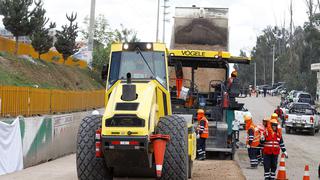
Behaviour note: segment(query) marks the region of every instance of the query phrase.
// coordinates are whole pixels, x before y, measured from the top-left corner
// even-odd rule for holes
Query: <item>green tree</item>
[[[93,31],[94,33],[94,40],[105,45],[109,44],[113,39],[113,31],[112,31],[108,22],[104,15],[100,14],[96,17]],[[84,20],[85,29],[81,29],[80,32],[82,35],[84,40],[87,40],[89,37],[89,31],[88,33],[89,25],[89,18],[87,15]]]
[[[57,39],[54,45],[58,52],[62,54],[64,61],[65,62],[69,56],[70,56],[77,52],[79,49],[76,43],[76,39],[78,35],[78,27],[77,23],[73,22],[76,20],[77,16],[77,14],[73,14],[73,12],[70,16],[66,15],[67,18],[69,22],[69,25],[66,25],[62,26],[62,31],[57,31],[56,37]]]
[[[4,16],[3,20],[3,24],[7,30],[11,32],[14,36],[16,41],[15,50],[14,54],[17,54],[18,50],[18,42],[19,36],[26,36],[30,35],[36,24],[35,22],[31,22],[31,18],[35,10],[36,9],[30,10],[31,5],[33,4],[33,0],[1,0],[0,3],[0,11],[3,16]]]
[[[33,22],[37,24],[30,37],[32,41],[31,45],[32,45],[34,49],[38,52],[39,56],[38,57],[40,60],[41,55],[48,52],[52,46],[53,41],[53,37],[49,35],[49,30],[56,27],[55,23],[51,23],[49,27],[50,28],[45,28],[45,26],[49,20],[49,19],[45,17],[46,10],[43,7],[43,5],[41,1],[40,1],[36,3],[36,8],[32,17],[31,18],[31,22]]]
[[[119,42],[138,42],[141,40],[137,38],[137,32],[135,30],[126,28],[122,25],[124,24],[120,24],[120,29],[116,29],[114,33],[114,41]]]

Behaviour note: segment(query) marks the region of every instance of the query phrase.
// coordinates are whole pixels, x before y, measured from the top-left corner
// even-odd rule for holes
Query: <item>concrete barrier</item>
[[[49,161],[68,154],[74,153],[76,150],[76,146],[77,134],[80,123],[83,118],[91,113],[93,111],[88,111],[86,112],[80,112],[68,114],[58,115],[51,115],[39,117],[20,118],[20,125],[22,142],[23,160],[24,168],[36,165],[43,162]],[[100,114],[104,110],[100,109]]]

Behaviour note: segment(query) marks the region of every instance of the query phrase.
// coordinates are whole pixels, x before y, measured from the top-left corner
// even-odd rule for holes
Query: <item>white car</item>
[[[247,115],[251,116],[251,114],[247,109],[243,108],[241,109],[243,110],[236,110],[234,111],[235,115],[235,121],[241,122],[238,124],[240,124],[240,128],[241,126],[244,130],[245,128],[244,116]]]
[[[285,123],[285,127],[286,133],[290,134],[291,133],[295,131],[307,131],[312,135],[313,135],[318,132],[319,132],[320,127],[319,122],[319,114],[310,104],[306,103],[293,103],[290,107],[290,108],[288,112],[285,117],[286,118]]]

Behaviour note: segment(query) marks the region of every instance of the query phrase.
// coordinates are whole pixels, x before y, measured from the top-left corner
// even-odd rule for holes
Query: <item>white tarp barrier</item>
[[[23,164],[22,145],[20,129],[19,117],[18,117],[10,124],[5,123],[0,121],[0,175],[17,171],[23,169]]]

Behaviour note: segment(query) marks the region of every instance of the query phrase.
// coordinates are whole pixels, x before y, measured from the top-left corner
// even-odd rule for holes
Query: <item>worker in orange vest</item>
[[[262,137],[261,135],[261,143],[263,144],[264,164],[264,174],[265,180],[274,180],[276,175],[277,164],[278,156],[280,153],[280,149],[285,154],[286,158],[288,158],[288,154],[287,154],[283,139],[281,134],[279,133],[278,128],[279,122],[275,119],[271,119],[267,126],[267,128]]]
[[[273,113],[271,116],[271,119],[275,119],[277,121],[278,125],[278,131],[282,136],[282,128],[280,123],[279,118],[277,113]]]
[[[253,123],[252,118],[251,116],[247,115],[246,114],[244,120],[245,118],[247,137],[246,143],[247,145],[249,158],[250,160],[250,168],[255,169],[256,169],[258,165],[258,161],[257,157],[259,153],[260,149],[259,147],[260,141],[260,132],[257,126]]]
[[[261,138],[266,130],[268,122],[269,124],[269,120],[268,118],[264,118],[262,121],[262,124],[258,124],[257,126],[259,130],[260,134]],[[263,166],[263,144],[260,143],[259,148],[257,159],[258,159],[258,163],[262,166]]]
[[[197,159],[201,160],[205,160],[206,156],[206,140],[209,136],[208,120],[207,119],[205,116],[205,112],[203,109],[199,109],[197,112],[197,118],[198,122],[197,131]]]
[[[234,70],[233,72],[232,70],[231,77],[228,78],[227,83],[227,89],[229,92],[229,90],[232,86],[233,82],[237,77],[238,74],[236,70]]]

